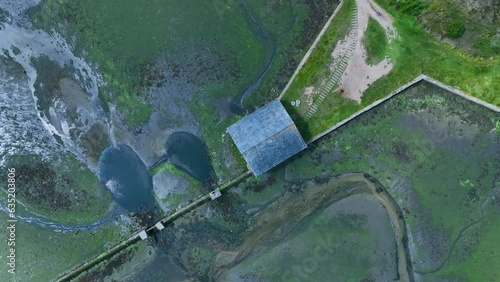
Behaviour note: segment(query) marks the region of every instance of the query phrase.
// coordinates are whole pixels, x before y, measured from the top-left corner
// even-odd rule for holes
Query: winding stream
[[[279,39],[290,31],[297,16],[297,14],[294,15],[294,20],[290,21],[291,24],[280,34],[275,38],[263,27],[261,23],[257,22],[253,16],[250,13],[245,0],[240,0],[240,3],[243,7],[247,18],[257,29],[257,33],[266,43],[271,45],[271,52],[267,57],[264,65],[256,76],[256,79],[241,93],[237,96],[236,100],[238,100],[239,107],[242,108],[244,100],[248,98],[253,92],[257,90],[261,83],[263,78],[267,73],[271,67],[276,53],[276,43]]]
[[[445,258],[442,263],[433,269],[429,270],[416,270],[413,272],[420,274],[428,274],[435,273],[441,270],[446,264],[450,258],[457,244],[460,240],[465,232],[479,223],[485,219],[485,216],[483,208],[484,205],[487,201],[489,197],[485,197],[481,203],[480,206],[480,213],[481,215],[479,219],[475,220],[472,222],[463,227],[459,232],[457,236],[452,243],[450,248],[447,253]]]
[[[45,216],[29,210],[26,206],[21,200],[17,199],[16,202],[16,219],[28,223],[32,223],[42,227],[53,229],[56,232],[62,232],[89,231],[93,230],[101,226],[111,223],[115,217],[119,216],[126,213],[126,211],[120,208],[114,208],[110,211],[108,211],[107,215],[103,218],[95,221],[91,223],[81,224],[70,224],[54,222],[54,221],[46,217]],[[0,202],[0,212],[8,213],[6,205]],[[1,189],[2,192],[7,193],[5,190]]]
[[[225,275],[233,268],[251,256],[257,254],[265,246],[269,246],[285,237],[307,217],[317,210],[354,195],[368,195],[377,200],[385,209],[389,217],[394,232],[397,252],[397,280],[404,281],[414,281],[413,273],[407,237],[407,232],[403,214],[396,202],[377,180],[369,175],[360,173],[347,173],[330,179],[325,184],[314,184],[307,187],[300,195],[286,194],[256,214],[251,220],[251,226],[241,237],[245,238],[242,244],[235,249],[227,252],[221,252],[215,264],[219,266],[213,272],[213,276],[220,280],[224,280]]]

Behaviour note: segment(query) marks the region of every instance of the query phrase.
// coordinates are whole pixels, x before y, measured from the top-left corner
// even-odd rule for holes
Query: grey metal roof
[[[237,147],[243,156],[252,172],[256,175],[260,175],[304,149],[306,145],[303,139],[292,120],[279,100],[274,100],[256,111],[227,128],[227,132],[231,135]]]

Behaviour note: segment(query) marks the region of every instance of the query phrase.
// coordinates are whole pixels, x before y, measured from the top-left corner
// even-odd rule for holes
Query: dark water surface
[[[205,181],[212,175],[213,169],[211,165],[206,146],[203,141],[191,133],[185,132],[177,132],[170,135],[166,142],[165,147],[168,160],[178,168],[184,171],[199,181]]]
[[[153,184],[152,179],[145,165],[133,150],[127,145],[122,144],[115,147],[109,147],[103,153],[99,161],[99,168],[101,176],[101,181],[112,194],[113,200],[126,209],[133,212],[148,210],[155,206],[156,201],[152,193]]]

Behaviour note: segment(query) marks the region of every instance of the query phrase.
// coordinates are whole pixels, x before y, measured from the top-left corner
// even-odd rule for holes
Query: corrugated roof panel
[[[304,149],[306,145],[295,125],[284,108],[279,100],[275,100],[234,124],[230,126],[227,130],[245,159],[252,172],[256,175],[260,175]]]
[[[235,142],[238,148],[241,152],[245,152],[263,141],[267,139],[288,126],[293,123],[293,122],[279,100],[274,100],[251,114],[232,125],[227,128],[227,130]]]
[[[284,130],[247,151],[243,153],[243,155],[253,173],[257,176],[262,174],[291,157],[305,148],[306,148],[306,144],[296,129],[295,125],[292,125]]]

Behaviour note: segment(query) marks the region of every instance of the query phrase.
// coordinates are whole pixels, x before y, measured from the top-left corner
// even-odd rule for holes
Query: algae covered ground
[[[99,101],[112,117],[120,121],[116,127],[137,138],[137,146],[141,148],[144,142],[160,143],[171,131],[180,130],[188,131],[202,138],[207,144],[214,169],[219,179],[227,180],[243,169],[224,133],[226,128],[247,112],[275,98],[284,85],[323,24],[333,11],[338,2],[333,0],[317,1],[302,0],[280,1],[248,1],[226,0],[204,1],[125,1],[118,5],[96,1],[64,1],[44,0],[37,6],[30,9],[29,14],[35,26],[49,32],[58,32],[70,42],[74,50],[94,65],[102,76],[102,85],[99,90]],[[153,163],[158,156],[142,150],[147,162]]]
[[[12,275],[6,271],[0,272],[0,280],[20,282],[29,281],[50,281],[65,271],[78,265],[83,261],[87,260],[106,249],[117,243],[124,235],[118,226],[111,224],[101,228],[97,231],[75,231],[67,233],[56,232],[52,229],[41,227],[21,221],[17,221],[16,226],[16,274]],[[0,248],[1,253],[0,258],[6,262],[6,257],[9,253],[7,244],[3,244]],[[5,213],[1,213],[0,219],[6,223],[9,217]]]
[[[475,281],[485,276],[492,277],[499,276],[495,268],[477,267],[482,264],[495,264],[494,247],[489,254],[483,249],[492,244],[489,233],[497,229],[498,204],[496,198],[499,190],[500,136],[495,126],[500,116],[494,112],[427,83],[422,82],[404,91],[397,96],[352,121],[316,144],[312,150],[287,166],[287,176],[299,178],[334,172],[365,171],[376,177],[396,200],[404,212],[409,231],[409,246],[416,276],[436,280],[467,277],[469,281]],[[486,231],[479,234],[478,229]]]
[[[61,154],[60,157],[56,155],[49,160],[43,160],[35,155],[19,155],[12,157],[9,161],[8,166],[15,169],[18,176],[16,180],[18,187],[17,192],[19,207],[18,214],[22,216],[41,216],[51,221],[67,224],[89,224],[105,217],[111,205],[111,198],[108,192],[103,189],[98,179],[88,168],[84,166],[71,154]]]
[[[229,280],[238,278],[274,281],[324,281],[332,279],[336,281],[359,281],[372,278],[378,281],[386,281],[397,278],[395,260],[395,245],[393,232],[386,213],[377,201],[366,196],[357,195],[339,201],[322,210],[319,210],[304,220],[286,237],[274,244],[264,247],[261,251],[230,270],[225,279]]]
[[[422,280],[498,280],[499,270],[487,266],[500,264],[496,239],[499,228],[500,196],[500,119],[498,114],[427,83],[421,82],[335,131],[279,167],[260,177],[247,179],[218,200],[196,209],[144,242],[148,246],[129,249],[80,277],[81,281],[89,280],[136,279],[144,274],[153,281],[164,279],[169,272],[182,279],[188,277],[199,280],[324,280],[359,281],[365,279],[388,281],[398,277],[394,235],[383,208],[367,196],[350,196],[364,184],[359,181],[341,182],[353,171],[378,179],[395,199],[403,211],[408,230],[407,240],[415,276]],[[102,150],[112,142],[129,144],[145,167],[155,163],[165,155],[165,142],[173,133],[187,131],[205,142],[215,176],[205,181],[197,181],[170,162],[150,167],[156,199],[165,211],[188,203],[198,195],[245,171],[245,165],[224,129],[244,115],[278,96],[309,46],[338,3],[334,1],[291,0],[287,1],[126,1],[122,2],[43,0],[26,13],[34,27],[63,36],[77,55],[87,60],[98,73],[99,93],[91,102],[106,111],[96,133],[81,131],[83,152],[93,151],[91,159],[96,162]],[[342,88],[332,91],[313,118],[306,120],[303,112],[289,105],[306,92],[306,88],[330,75],[331,56],[335,45],[351,33],[356,0],[345,0],[331,24],[282,99],[305,138],[309,139],[417,76],[424,73],[498,106],[499,56],[474,57],[429,35],[415,16],[400,11],[393,1],[376,1],[393,16],[397,37],[382,45],[382,28],[369,21],[364,43],[370,60],[376,62],[387,55],[394,67],[389,73],[369,86],[358,103],[343,96]],[[127,216],[111,219],[110,196],[84,159],[68,153],[49,160],[30,155],[12,157],[9,164],[20,170],[19,183],[20,214],[70,226],[71,233],[55,232],[50,228],[24,222],[19,222],[19,265],[28,266],[18,277],[20,282],[34,278],[47,280],[106,249],[137,227]],[[71,67],[54,65],[51,69],[68,73],[45,73],[34,83],[35,92],[45,87],[46,93],[37,92],[42,110],[48,111],[55,101],[49,92],[64,84],[70,78]],[[102,218],[112,223],[78,230],[74,224],[101,223]],[[33,65],[39,72],[53,63],[49,61]]]
[[[37,123],[57,149],[41,156],[36,152],[9,157],[6,164],[19,169],[18,216],[30,223],[19,223],[22,234],[37,233],[39,238],[19,248],[19,254],[24,257],[33,256],[32,273],[44,281],[103,251],[118,240],[139,228],[138,223],[111,201],[110,191],[120,186],[99,180],[99,162],[102,152],[110,146],[127,144],[150,171],[153,176],[155,197],[164,211],[171,210],[244,170],[244,164],[225,134],[226,127],[253,109],[276,97],[276,93],[282,89],[315,36],[338,4],[335,0],[245,1],[227,0],[205,1],[127,1],[122,2],[44,0],[11,9],[1,11],[2,28],[8,26],[14,37],[34,41],[50,51],[42,55],[36,47],[17,48],[15,39],[3,54],[7,60],[18,60],[22,62],[20,81],[28,85],[25,100],[33,100],[31,122]],[[206,181],[198,181],[168,162],[156,167],[151,166],[166,155],[165,142],[175,132],[187,132],[196,136],[207,148],[214,174]],[[232,218],[218,214],[240,208],[231,199],[218,204],[217,219],[223,231],[240,228],[239,217]],[[46,132],[37,114],[47,119],[61,135]],[[43,256],[37,252],[37,244],[43,244],[43,238],[49,238],[41,251],[54,247],[58,250]],[[193,262],[203,262],[195,257],[206,255],[200,243],[200,250],[190,252]],[[59,266],[50,268],[38,266],[44,261],[53,261]],[[68,247],[63,249],[52,240],[57,240]],[[75,258],[62,260],[73,252]],[[19,265],[28,265],[25,260],[19,259]],[[81,64],[88,66],[79,74]],[[27,38],[35,33],[40,37]],[[25,280],[24,274],[18,278]]]
[[[497,248],[495,235],[498,230],[499,196],[500,133],[497,128],[499,114],[426,82],[420,82],[326,136],[278,168],[258,178],[250,178],[237,185],[219,200],[200,207],[168,228],[166,235],[170,240],[158,239],[160,256],[145,264],[138,274],[170,257],[174,265],[168,264],[168,270],[202,280],[213,279],[220,281],[235,279],[251,280],[260,279],[304,281],[334,277],[341,281],[358,281],[362,279],[389,280],[398,278],[394,234],[382,207],[361,195],[348,197],[359,192],[363,185],[348,176],[353,172],[361,172],[376,178],[396,201],[402,211],[408,230],[407,237],[400,239],[407,242],[415,279],[435,281],[463,279],[467,281],[476,281],[486,277],[495,281],[499,274],[496,268],[487,266],[497,264]],[[322,253],[319,246],[335,246],[335,251],[322,260],[328,251]],[[131,275],[130,270],[122,268],[115,275]]]

